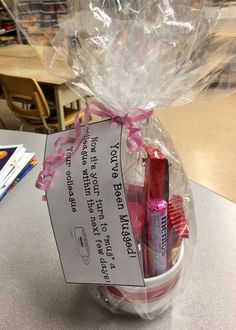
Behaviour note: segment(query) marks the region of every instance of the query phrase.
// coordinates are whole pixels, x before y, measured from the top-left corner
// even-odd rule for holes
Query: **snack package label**
[[[84,138],[77,151],[74,144],[63,145],[66,157],[65,162],[57,168],[56,174],[50,188],[47,193],[47,201],[54,233],[66,282],[73,283],[89,283],[109,285],[125,285],[144,286],[144,282],[130,220],[124,188],[121,163],[121,146],[122,126],[109,120],[88,125],[90,126],[80,128],[84,134]],[[69,130],[47,136],[46,155],[53,154],[55,141],[61,136],[70,136],[75,134],[73,130]]]

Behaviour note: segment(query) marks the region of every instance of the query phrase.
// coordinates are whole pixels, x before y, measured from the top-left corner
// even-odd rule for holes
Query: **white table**
[[[40,200],[42,193],[34,188],[34,183],[40,168],[40,164],[30,172],[0,203],[1,216],[0,245],[0,330],[60,330],[64,329],[109,330],[119,329],[172,330],[198,330],[202,329],[219,330],[236,329],[236,205],[218,195],[195,183],[191,183],[195,199],[196,213],[198,224],[198,242],[195,259],[188,288],[175,309],[167,312],[161,317],[154,321],[145,321],[138,318],[123,317],[112,314],[98,305],[88,294],[88,287],[76,285],[65,284],[51,226],[46,203]],[[31,151],[35,151],[38,159],[42,161],[44,150],[45,135],[35,134],[33,139],[31,133],[0,130],[0,144],[22,143]]]

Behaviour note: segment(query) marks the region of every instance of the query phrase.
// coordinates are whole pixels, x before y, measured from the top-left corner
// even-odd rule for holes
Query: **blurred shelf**
[[[17,37],[17,31],[15,23],[9,13],[5,7],[1,4],[0,7],[0,47],[3,47],[13,43],[17,43],[18,38]]]
[[[18,1],[17,5],[18,17],[25,32],[25,35],[28,35],[34,43],[39,43],[45,41],[40,40],[40,36],[42,36],[44,32],[44,28],[49,28],[50,26],[50,31],[57,27],[63,15],[68,15],[70,1],[66,0],[62,1],[53,0],[35,1],[30,1],[24,0],[22,1]],[[33,36],[39,36],[39,40],[35,40]],[[24,36],[22,42],[25,43]]]
[[[0,35],[4,35],[9,33],[17,31],[16,30],[16,28],[15,28],[8,30],[0,31]]]
[[[0,22],[12,21],[12,18],[10,17],[1,17],[0,15]]]

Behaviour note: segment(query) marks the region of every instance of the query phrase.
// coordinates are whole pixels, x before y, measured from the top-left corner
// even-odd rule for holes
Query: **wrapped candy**
[[[173,145],[166,132],[157,120],[153,118],[149,123],[142,127],[143,147],[138,153],[127,152],[125,145],[126,136],[123,134],[124,141],[122,145],[123,150],[122,157],[122,167],[128,206],[135,239],[141,251],[139,255],[145,281],[145,288],[119,286],[99,286],[94,291],[95,297],[113,312],[124,312],[139,315],[143,318],[153,319],[171,306],[182,285],[186,286],[186,276],[192,262],[196,238],[196,226],[194,215],[193,200],[186,176]]]
[[[85,127],[87,127],[90,116],[96,115],[102,118],[111,119],[111,125],[122,125],[121,152],[123,183],[129,215],[145,286],[139,287],[108,285],[101,285],[94,287],[94,295],[105,306],[114,312],[126,312],[150,319],[154,318],[171,306],[180,289],[186,286],[186,275],[191,268],[196,238],[196,225],[194,215],[193,200],[186,176],[172,142],[166,131],[154,116],[154,109],[171,105],[187,103],[204,94],[217,81],[220,85],[223,63],[233,57],[232,42],[223,38],[214,38],[220,11],[212,1],[168,0],[87,1],[85,8],[80,8],[79,1],[68,0],[60,14],[47,22],[41,16],[47,3],[43,1],[31,2],[13,1],[10,9],[25,36],[30,42],[51,72],[65,79],[70,87],[80,96],[82,90],[97,99],[83,110],[85,114]],[[55,182],[55,173],[66,159],[66,154],[61,148],[59,156],[57,147],[56,155],[45,159],[44,170],[40,175],[37,184],[39,188],[50,191]],[[72,138],[62,140],[76,146],[72,157],[78,157],[84,136],[76,121],[76,130],[71,132]],[[232,91],[231,78],[229,74],[222,96]],[[215,97],[216,92],[213,88],[210,93]],[[31,10],[37,5],[37,13]],[[59,3],[55,2],[55,11]]]

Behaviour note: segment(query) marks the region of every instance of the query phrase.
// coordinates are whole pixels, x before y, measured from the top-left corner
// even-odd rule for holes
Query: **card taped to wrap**
[[[106,121],[90,124],[88,128],[82,127],[85,132],[83,140],[78,150],[73,154],[74,146],[70,144],[64,146],[66,154],[66,161],[58,168],[52,184],[47,193],[47,200],[52,224],[66,282],[75,283],[87,283],[143,286],[144,282],[140,266],[126,201],[121,164],[121,140],[122,126],[107,119]],[[50,135],[47,137],[46,155],[54,153],[54,143],[61,136],[74,135],[74,131],[70,130]]]

